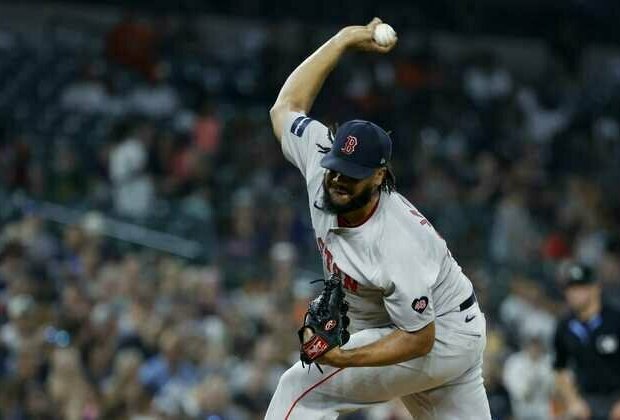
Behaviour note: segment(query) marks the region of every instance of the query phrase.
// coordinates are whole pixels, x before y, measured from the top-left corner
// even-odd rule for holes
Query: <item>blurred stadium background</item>
[[[0,4],[0,419],[260,419],[280,375],[298,355],[295,332],[312,290],[307,283],[322,272],[309,221],[304,186],[296,170],[283,159],[271,132],[267,112],[287,74],[308,54],[342,25],[364,23],[377,14],[399,31],[400,45],[390,56],[349,55],[334,73],[314,108],[314,117],[333,124],[354,117],[370,118],[393,132],[397,187],[432,220],[475,285],[490,323],[484,376],[495,419],[520,418],[510,403],[504,361],[537,336],[547,346],[558,316],[565,310],[554,272],[566,257],[593,265],[610,298],[617,298],[620,287],[620,33],[617,29],[618,3],[610,0],[448,1],[317,1],[308,3],[246,0],[220,2],[148,1],[17,2]],[[407,419],[397,405],[386,405],[348,418],[361,419]],[[562,412],[550,388],[539,393],[552,418]],[[541,367],[541,381],[551,381],[551,370]]]

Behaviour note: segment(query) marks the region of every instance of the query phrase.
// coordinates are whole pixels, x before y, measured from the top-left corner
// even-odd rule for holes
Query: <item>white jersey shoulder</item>
[[[299,169],[305,180],[310,191],[312,186],[320,185],[323,170],[320,166],[320,161],[323,156],[319,151],[323,148],[327,148],[331,147],[328,128],[320,122],[313,119],[301,113],[295,112],[290,112],[287,117],[284,127],[281,140],[281,145],[283,153],[286,159]]]

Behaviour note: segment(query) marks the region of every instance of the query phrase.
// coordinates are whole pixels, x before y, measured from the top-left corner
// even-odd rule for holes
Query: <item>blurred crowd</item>
[[[321,273],[302,177],[283,159],[271,131],[267,110],[291,70],[330,33],[290,23],[260,27],[238,23],[238,36],[227,49],[208,48],[209,42],[218,42],[218,29],[167,20],[156,21],[129,15],[102,35],[93,50],[69,52],[75,75],[59,85],[45,109],[28,116],[6,108],[0,143],[0,417],[4,419],[261,419],[280,374],[298,357],[296,330],[313,289],[308,283]],[[427,41],[429,34],[408,34],[402,28],[402,45],[389,57],[351,56],[336,70],[314,108],[313,116],[331,125],[357,116],[373,120],[391,132],[395,145],[394,167],[398,189],[432,221],[474,283],[490,324],[485,367],[486,384],[495,419],[550,418],[563,409],[554,404],[549,344],[558,317],[565,309],[555,273],[564,260],[571,258],[593,267],[609,298],[617,298],[620,287],[620,60],[593,70],[579,49],[568,54],[562,46],[547,44],[541,69],[525,77],[488,49],[448,58]],[[108,238],[86,217],[61,225],[40,208],[42,202],[52,202],[91,216],[93,212],[199,241],[204,250],[196,260],[186,260]],[[0,57],[41,53],[21,43],[17,34],[4,34]],[[360,419],[407,418],[396,404],[351,416]],[[39,125],[40,120],[57,112],[60,125]]]

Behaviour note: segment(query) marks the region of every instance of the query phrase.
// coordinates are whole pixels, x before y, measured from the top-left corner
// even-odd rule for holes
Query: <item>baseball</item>
[[[373,38],[375,42],[381,46],[387,46],[395,42],[396,38],[396,33],[394,29],[390,25],[385,23],[382,23],[376,26],[373,34]]]

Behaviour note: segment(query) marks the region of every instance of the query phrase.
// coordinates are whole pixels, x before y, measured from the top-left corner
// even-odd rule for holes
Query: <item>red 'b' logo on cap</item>
[[[344,145],[341,149],[341,151],[345,154],[350,155],[354,152],[358,142],[357,138],[353,136],[348,136],[346,141]]]

